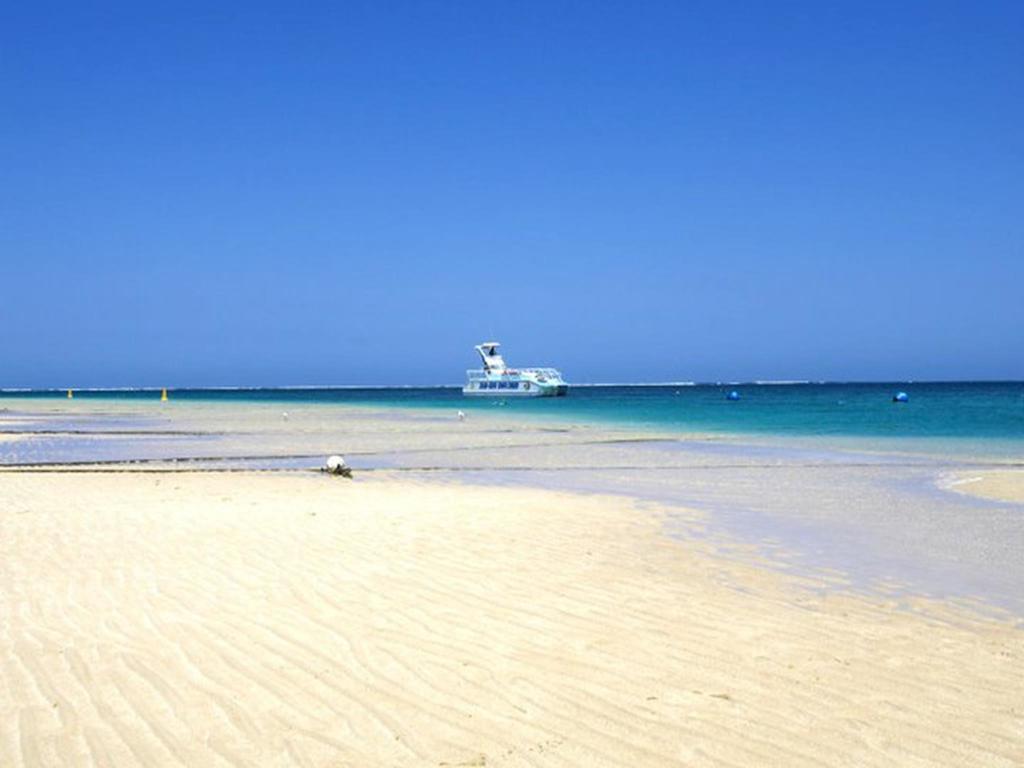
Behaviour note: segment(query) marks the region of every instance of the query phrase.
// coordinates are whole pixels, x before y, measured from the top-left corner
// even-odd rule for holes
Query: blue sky
[[[1024,4],[1017,2],[791,2],[625,3],[508,2],[253,4],[11,4],[0,28],[0,386],[186,385],[457,382],[474,362],[472,344],[493,336],[503,341],[511,363],[558,365],[575,381],[785,379],[1024,378]]]

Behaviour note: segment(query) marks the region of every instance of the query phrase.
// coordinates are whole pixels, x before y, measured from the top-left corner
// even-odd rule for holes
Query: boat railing
[[[541,376],[547,379],[552,379],[561,380],[561,374],[557,369],[549,368],[530,368],[529,371],[539,376]]]

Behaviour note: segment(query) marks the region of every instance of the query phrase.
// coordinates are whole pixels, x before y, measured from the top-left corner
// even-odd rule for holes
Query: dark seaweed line
[[[936,467],[995,469],[1024,467],[1024,462],[995,464],[978,462],[972,463],[959,462],[943,464],[850,462],[852,463],[790,463],[786,464],[760,463],[700,465],[576,465],[552,466],[442,466],[438,465],[397,467],[364,467],[353,470],[358,473],[371,472],[531,472],[667,471],[706,471],[748,469],[788,469],[877,468],[882,467],[903,468]],[[318,467],[185,467],[137,466],[159,463],[180,463],[171,461],[147,460],[124,462],[91,462],[0,465],[0,473],[168,473],[321,472]],[[187,463],[200,463],[202,459],[188,459]],[[267,459],[303,457],[263,457]],[[223,461],[244,459],[218,459]]]
[[[85,436],[190,436],[194,437],[213,436],[223,436],[231,433],[220,431],[191,431],[169,430],[74,430],[26,429],[22,430],[0,430],[0,435],[37,435],[60,436],[66,435]]]
[[[287,460],[294,459],[323,459],[323,453],[301,453],[299,454],[268,454],[221,456],[201,456],[158,458],[146,458],[36,462],[18,462],[2,465],[10,467],[49,466],[83,466],[160,463],[231,461]],[[600,439],[590,441],[511,444],[495,446],[484,445],[468,446],[457,446],[446,448],[419,448],[365,451],[346,451],[345,456],[365,456],[425,453],[441,453],[458,451],[497,450],[524,448],[558,447],[633,442],[679,442],[673,439]]]

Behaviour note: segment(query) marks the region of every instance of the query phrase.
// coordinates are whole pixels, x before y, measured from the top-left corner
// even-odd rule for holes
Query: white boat
[[[501,345],[497,342],[487,342],[474,346],[482,358],[483,369],[467,370],[467,381],[462,394],[473,396],[526,396],[530,397],[547,396],[562,396],[567,394],[568,386],[557,369],[549,368],[530,368],[516,369],[508,368],[498,350]]]

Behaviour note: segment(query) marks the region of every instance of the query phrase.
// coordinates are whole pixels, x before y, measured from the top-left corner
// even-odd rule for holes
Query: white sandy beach
[[[1011,622],[987,619],[955,605],[921,599],[904,608],[885,598],[814,591],[807,582],[762,567],[755,556],[725,559],[708,541],[664,536],[663,509],[623,498],[424,482],[379,475],[351,482],[317,475],[217,474],[56,474],[0,475],[0,765],[371,766],[540,765],[1015,766],[1024,764],[1024,633]],[[675,511],[698,532],[702,517]]]

